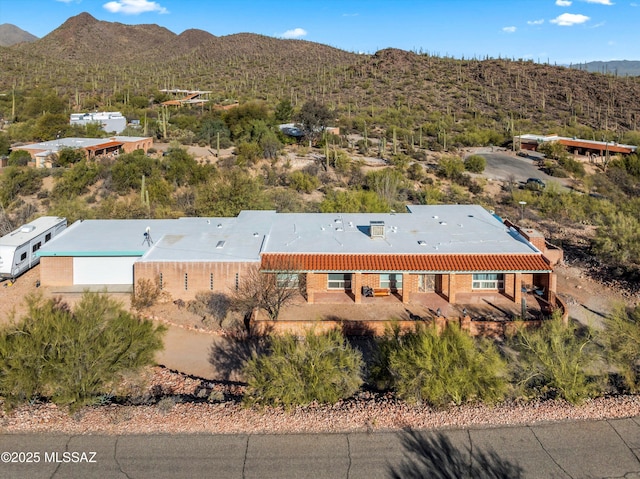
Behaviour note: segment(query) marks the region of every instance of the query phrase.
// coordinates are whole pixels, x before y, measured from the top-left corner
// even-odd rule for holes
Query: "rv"
[[[42,245],[46,243],[65,230],[67,223],[66,218],[47,216],[37,219],[0,238],[0,279],[14,279],[34,266],[39,263],[38,251]]]

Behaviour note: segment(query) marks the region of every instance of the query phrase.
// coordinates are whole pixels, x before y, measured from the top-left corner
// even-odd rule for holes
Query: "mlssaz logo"
[[[96,452],[89,452],[67,451],[62,452],[45,452],[45,462],[62,463],[96,463]]]

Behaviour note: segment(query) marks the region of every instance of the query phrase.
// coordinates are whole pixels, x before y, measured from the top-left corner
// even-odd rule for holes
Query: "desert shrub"
[[[407,173],[410,179],[416,181],[420,181],[425,178],[425,173],[424,169],[420,163],[414,162],[409,167],[407,170]]]
[[[626,387],[633,393],[640,391],[640,306],[636,306],[635,309],[628,309],[623,305],[618,305],[605,321],[605,328],[599,334],[608,362],[616,367]]]
[[[317,189],[320,184],[320,182],[317,176],[313,176],[300,170],[296,170],[289,175],[289,186],[299,192],[310,193],[316,189]]]
[[[438,175],[447,179],[454,179],[462,175],[465,169],[464,162],[460,158],[456,157],[442,157],[439,162],[437,172]]]
[[[195,314],[203,317],[206,322],[215,321],[219,326],[226,317],[231,305],[230,297],[222,293],[205,291],[197,293],[196,292],[195,299],[188,302],[187,306],[187,310]]]
[[[518,352],[517,371],[518,384],[524,388],[525,393],[543,397],[558,397],[575,404],[601,393],[602,389],[601,377],[595,366],[598,356],[597,346],[592,333],[588,328],[580,329],[576,323],[565,325],[559,313],[554,313],[553,318],[544,322],[540,328],[534,329],[521,328],[511,340],[512,347]]]
[[[464,164],[465,170],[474,173],[482,173],[486,166],[486,162],[485,158],[479,155],[471,155],[464,160]]]
[[[559,159],[558,161],[563,170],[569,173],[578,178],[583,178],[586,174],[583,164],[573,158],[568,156]]]
[[[31,155],[25,150],[21,150],[17,149],[12,151],[9,155],[8,160],[8,166],[27,166],[31,160]]]
[[[37,193],[42,186],[42,177],[40,172],[33,168],[23,167],[10,166],[3,168],[0,177],[0,205],[5,207],[15,200],[20,197]]]
[[[162,335],[166,328],[133,316],[118,303],[105,294],[86,292],[73,310],[59,299],[44,299],[38,296],[31,296],[26,299],[28,310],[23,319],[0,330],[0,393],[9,407],[42,398],[49,399],[57,404],[66,405],[72,409],[100,402],[101,398],[115,390],[120,379],[123,375],[153,363],[155,352],[162,348]]]
[[[148,308],[154,305],[158,299],[161,293],[159,282],[148,279],[141,279],[136,282],[134,290],[131,297],[131,306],[138,311]]]
[[[401,334],[396,330],[391,330],[378,343],[379,356],[372,369],[372,377],[381,385],[386,385],[396,390],[398,396],[410,402],[421,403],[426,402],[434,406],[444,406],[450,404],[460,404],[474,400],[490,402],[502,399],[508,391],[507,367],[494,344],[488,339],[475,340],[456,325],[449,325],[440,333],[434,325],[428,327],[417,327],[415,331]]]
[[[247,404],[253,404],[290,407],[298,405],[305,405],[315,401],[322,403],[335,403],[341,399],[350,397],[357,392],[362,383],[363,362],[361,353],[350,345],[338,330],[316,335],[314,331],[309,331],[302,341],[291,335],[271,337],[267,353],[253,356],[246,363],[244,371],[248,385],[245,400]]]
[[[100,173],[100,166],[93,162],[89,162],[84,158],[72,167],[66,170],[56,182],[52,193],[54,198],[60,198],[62,197],[70,199],[85,193],[88,191],[88,187],[96,182]]]

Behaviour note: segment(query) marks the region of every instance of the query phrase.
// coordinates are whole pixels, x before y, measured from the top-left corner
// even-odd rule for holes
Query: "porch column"
[[[306,276],[306,285],[307,303],[312,304],[314,303],[314,294],[315,276],[317,276],[313,273],[307,273]]]
[[[522,273],[518,272],[514,274],[514,292],[513,296],[515,304],[519,304],[521,303],[522,293]]]
[[[361,303],[361,299],[362,295],[361,296],[362,284],[362,272],[356,272],[352,274],[352,292],[354,296],[354,300],[356,304]]]
[[[557,288],[557,277],[556,273],[552,272],[553,273],[549,273],[549,277],[548,280],[549,284],[548,289],[545,293],[546,293],[546,300],[552,303],[555,303],[555,296]]]
[[[452,304],[455,304],[456,298],[456,274],[454,273],[449,273],[448,292],[448,302]]]
[[[410,293],[413,289],[413,281],[414,275],[407,273],[402,273],[402,303],[409,303]]]

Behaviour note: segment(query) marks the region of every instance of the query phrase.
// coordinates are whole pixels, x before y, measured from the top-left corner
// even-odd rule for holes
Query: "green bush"
[[[115,391],[123,374],[154,363],[154,353],[162,348],[163,325],[157,327],[150,321],[141,320],[125,311],[120,304],[104,294],[86,292],[73,310],[61,300],[31,296],[27,298],[28,312],[20,321],[0,330],[0,393],[4,398],[8,407],[43,398],[50,399],[54,402],[75,409],[84,405],[98,403],[102,397]]]
[[[617,368],[625,386],[633,393],[640,391],[640,306],[628,310],[622,305],[618,305],[605,321],[605,329],[599,333],[609,363]]]
[[[267,354],[255,355],[246,363],[244,371],[248,384],[245,400],[247,404],[253,404],[290,407],[298,405],[305,405],[315,401],[319,403],[333,403],[351,396],[357,392],[362,383],[363,359],[359,351],[351,347],[339,331],[335,330],[324,334],[316,335],[314,331],[308,332],[303,340],[299,340],[292,335],[271,337]]]
[[[512,345],[519,355],[516,374],[519,379],[519,384],[526,391],[542,397],[558,397],[575,404],[602,393],[602,376],[595,367],[598,357],[598,351],[592,332],[588,329],[581,330],[575,322],[565,326],[559,313],[555,313],[552,319],[545,321],[538,330],[521,328],[512,339]]]
[[[447,179],[454,179],[463,174],[465,167],[464,162],[460,158],[456,157],[452,157],[444,157],[440,159],[437,171],[438,176],[443,177]]]
[[[319,187],[320,181],[317,176],[314,176],[300,170],[296,170],[289,175],[289,186],[295,190],[299,192],[310,193]]]
[[[482,173],[486,166],[486,162],[485,158],[479,155],[471,155],[465,159],[464,164],[465,170],[474,173]]]
[[[372,377],[379,382],[385,383],[397,391],[398,396],[410,402],[420,403],[424,401],[434,406],[445,406],[452,403],[458,405],[468,401],[477,400],[492,402],[504,398],[508,390],[507,367],[494,344],[488,339],[475,340],[456,325],[448,325],[440,334],[433,324],[429,327],[417,327],[415,332],[401,334],[397,331],[390,331],[387,336],[379,341],[379,355],[377,363],[372,367]]]

